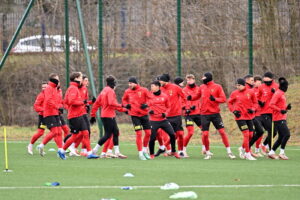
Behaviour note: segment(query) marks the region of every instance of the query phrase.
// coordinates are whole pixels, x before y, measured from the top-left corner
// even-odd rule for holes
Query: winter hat
[[[283,91],[284,92],[286,92],[288,88],[288,82],[284,77],[280,77],[278,81],[279,81],[279,89]]]
[[[106,78],[107,85],[111,87],[112,88],[114,88],[116,85],[116,80],[114,76],[111,75]]]
[[[241,78],[239,78],[238,80],[237,78],[236,84],[242,85],[245,86],[245,80]]]
[[[160,81],[169,82],[170,81],[170,77],[169,74],[162,74],[159,78]]]
[[[208,72],[207,71],[204,75],[204,77],[205,77],[207,78],[203,79],[203,83],[205,84],[213,80],[213,78],[212,73]]]
[[[137,79],[136,77],[130,77],[128,81],[128,82],[138,84]]]
[[[174,83],[177,85],[178,85],[184,81],[181,77],[177,77],[174,79]]]
[[[270,72],[266,72],[264,75],[264,77],[269,77],[267,78],[273,79],[274,75]]]

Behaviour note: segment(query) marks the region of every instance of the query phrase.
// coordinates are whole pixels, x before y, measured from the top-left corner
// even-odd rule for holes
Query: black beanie
[[[288,82],[284,77],[280,77],[278,81],[279,81],[279,89],[283,91],[284,92],[286,92],[288,88]]]
[[[240,78],[238,80],[237,78],[236,84],[242,85],[245,86],[245,82],[246,83],[244,79]]]
[[[116,81],[114,77],[112,76],[108,76],[106,79],[107,85],[112,88],[114,88],[116,85]]]
[[[178,85],[184,81],[181,77],[177,77],[174,79],[174,83],[177,85]]]
[[[128,82],[138,84],[137,79],[136,77],[130,77],[128,81]]]
[[[270,72],[266,72],[264,75],[264,77],[267,77],[273,79],[274,75]]]
[[[169,74],[162,74],[159,78],[160,81],[169,82],[170,81],[170,77]]]
[[[204,77],[205,77],[207,78],[203,80],[204,85],[205,84],[213,80],[213,78],[212,73],[208,72],[207,71],[204,75]]]
[[[161,87],[161,85],[159,81],[157,80],[156,80],[151,83],[151,84]]]

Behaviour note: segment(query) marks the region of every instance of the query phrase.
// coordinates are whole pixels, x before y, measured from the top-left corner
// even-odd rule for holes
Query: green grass
[[[0,199],[31,199],[56,200],[65,199],[99,200],[103,198],[116,198],[120,200],[127,200],[168,199],[171,194],[180,191],[195,191],[198,195],[198,199],[204,200],[215,199],[243,199],[248,200],[270,199],[275,200],[290,199],[298,199],[300,194],[300,187],[284,187],[279,185],[288,184],[300,184],[300,146],[288,147],[286,153],[290,157],[290,161],[272,160],[262,158],[257,161],[235,160],[230,160],[226,157],[225,150],[221,145],[213,146],[212,150],[215,154],[212,160],[204,161],[199,153],[200,148],[195,146],[188,148],[191,158],[178,160],[174,158],[168,158],[160,157],[151,161],[138,161],[135,145],[128,143],[121,143],[121,151],[130,157],[126,160],[114,159],[108,159],[88,160],[84,158],[70,158],[65,161],[58,159],[55,152],[47,152],[46,157],[40,157],[37,153],[31,156],[26,153],[26,142],[9,142],[9,168],[14,171],[10,173],[0,173],[0,188],[6,186],[10,187],[21,186],[44,187],[37,189],[0,189]],[[64,186],[159,186],[169,182],[174,182],[182,186],[199,185],[277,185],[276,187],[214,188],[184,188],[174,191],[164,191],[157,188],[138,188],[131,190],[122,190],[118,188],[104,189],[100,188],[74,189],[58,189]],[[59,181],[62,185],[56,188],[43,186],[45,182],[54,182]],[[4,167],[3,150],[3,141],[0,145],[1,152],[0,163]],[[127,172],[134,173],[135,178],[124,178],[123,175]],[[52,142],[45,148],[47,149],[55,146]],[[237,149],[233,148],[234,153],[237,154]]]

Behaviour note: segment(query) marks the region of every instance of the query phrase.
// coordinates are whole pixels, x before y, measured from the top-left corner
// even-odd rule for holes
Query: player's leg
[[[173,128],[170,123],[166,120],[164,121],[162,121],[161,125],[161,129],[162,129],[169,135],[171,147],[171,155],[179,159],[180,157],[180,156],[176,151],[176,147],[175,134],[175,130],[174,132]]]
[[[105,132],[104,136],[99,139],[97,144],[96,145],[93,149],[93,152],[96,154],[101,146],[113,135],[113,130],[114,126],[113,128],[114,123],[112,119],[113,118],[101,118],[103,126],[104,126],[104,132]]]

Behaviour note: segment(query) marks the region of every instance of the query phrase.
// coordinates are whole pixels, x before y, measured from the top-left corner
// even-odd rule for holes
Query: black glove
[[[185,106],[184,107],[183,105],[182,110],[185,110]]]
[[[187,95],[187,100],[190,101],[192,100],[192,96],[190,94],[188,97]]]
[[[289,103],[286,108],[286,110],[291,110],[292,108],[291,104]]]
[[[265,103],[266,102],[258,101],[258,103],[260,107],[264,107]]]
[[[188,116],[191,112],[190,110],[186,110],[185,112]]]
[[[272,93],[275,93],[276,90],[273,88],[271,90]]]
[[[254,110],[250,109],[248,109],[248,113],[251,114],[255,113],[254,112]]]
[[[87,104],[87,100],[84,100],[83,103],[86,104]]]
[[[62,108],[57,109],[59,110],[59,114],[63,114],[64,113],[64,109]]]
[[[194,105],[190,107],[190,110],[195,110],[196,108],[196,106]]]
[[[209,99],[212,101],[215,101],[216,100],[214,96],[210,95]]]
[[[90,119],[90,123],[93,124],[96,122],[96,118],[95,117],[91,117]]]
[[[125,114],[128,115],[128,110],[127,111],[126,109]]]
[[[167,114],[163,113],[160,115],[164,118],[167,116],[165,115]]]
[[[131,109],[131,105],[129,104],[128,104],[124,107],[127,109]]]
[[[155,111],[151,110],[149,112],[150,115],[154,114],[154,112]]]
[[[280,110],[281,114],[286,114],[287,112],[287,110],[281,110],[281,112]]]
[[[96,101],[96,99],[93,95],[92,102],[93,103],[97,102]]]
[[[234,111],[233,112],[233,113],[237,119],[238,118],[241,117],[241,112],[236,110]]]
[[[89,105],[85,105],[86,111],[88,114],[90,111],[90,106]]]
[[[146,104],[141,104],[140,108],[143,109],[145,109],[149,106]]]

